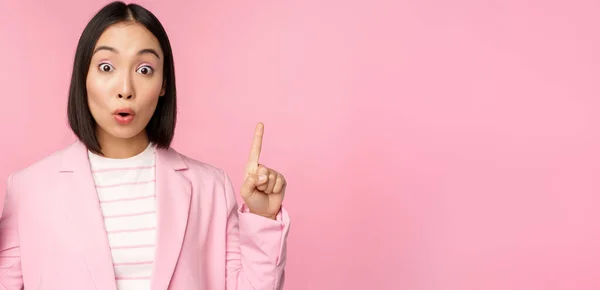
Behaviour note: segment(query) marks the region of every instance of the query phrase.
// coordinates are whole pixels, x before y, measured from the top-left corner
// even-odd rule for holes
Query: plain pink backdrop
[[[185,154],[227,169],[236,186],[240,185],[255,122],[263,121],[266,125],[262,162],[283,172],[290,181],[285,203],[293,219],[285,290],[334,289],[488,290],[520,289],[577,290],[600,289],[600,1],[477,1],[409,0],[393,1],[179,1],[139,1],[161,18],[171,38],[175,54],[180,111],[175,148]],[[2,135],[0,145],[0,177],[4,179],[12,172],[73,141],[66,123],[66,101],[73,55],[80,32],[94,12],[109,1],[3,1],[0,5],[0,86]]]

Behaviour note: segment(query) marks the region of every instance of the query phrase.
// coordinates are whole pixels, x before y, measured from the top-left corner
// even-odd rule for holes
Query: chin
[[[137,126],[114,126],[109,128],[108,130],[103,128],[104,133],[114,138],[123,139],[131,139],[143,133],[144,128],[137,128]]]
[[[136,128],[123,128],[125,129],[115,130],[113,132],[109,132],[111,135],[117,138],[124,139],[130,139],[135,137],[139,135],[144,131]]]

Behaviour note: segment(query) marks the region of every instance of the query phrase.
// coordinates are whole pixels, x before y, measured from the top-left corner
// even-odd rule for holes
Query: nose
[[[119,99],[123,99],[130,100],[134,98],[135,92],[133,84],[132,76],[128,73],[125,73],[125,74],[121,76],[121,81],[120,86],[117,92],[119,94],[117,95]]]
[[[122,99],[124,98],[127,99],[132,99],[133,95],[130,94],[125,97],[124,96],[123,94],[118,94],[118,97]]]

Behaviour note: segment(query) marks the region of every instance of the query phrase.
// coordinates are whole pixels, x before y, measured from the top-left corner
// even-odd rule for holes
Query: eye
[[[150,66],[144,65],[137,69],[136,72],[146,75],[148,75],[152,74],[153,70]]]
[[[99,65],[99,69],[104,72],[109,72],[115,69],[114,68],[112,65],[111,65],[107,63],[103,63]]]

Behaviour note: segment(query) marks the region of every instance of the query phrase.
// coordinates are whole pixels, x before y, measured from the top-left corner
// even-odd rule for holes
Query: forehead
[[[111,25],[102,33],[96,44],[96,47],[103,46],[108,46],[116,49],[120,54],[129,55],[134,55],[139,51],[143,49],[148,49],[150,48],[156,50],[162,57],[162,51],[160,48],[160,44],[158,40],[149,30],[139,23],[133,22],[124,22]]]

